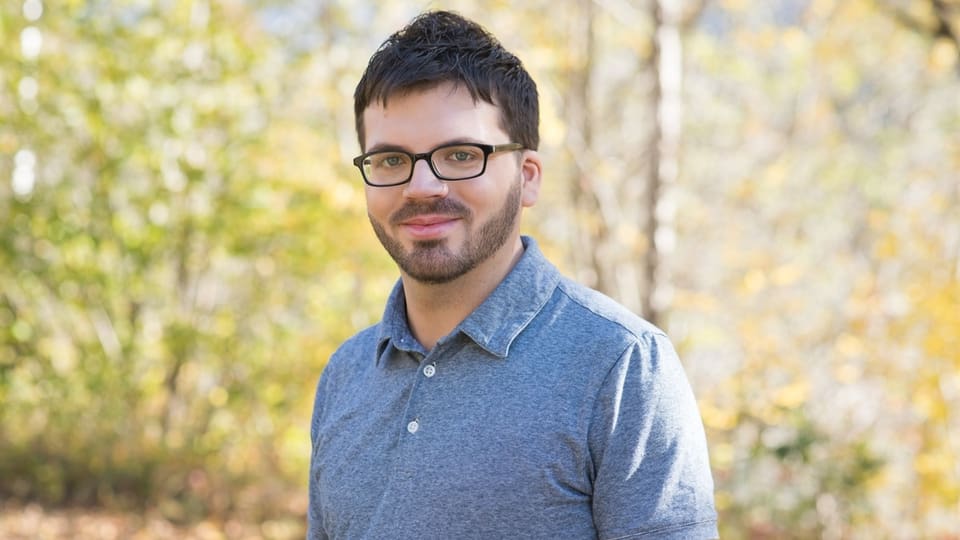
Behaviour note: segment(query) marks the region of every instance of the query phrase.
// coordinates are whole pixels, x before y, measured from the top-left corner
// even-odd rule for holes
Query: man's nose
[[[448,189],[446,183],[438,178],[433,172],[427,159],[419,159],[414,164],[412,175],[410,181],[405,185],[404,195],[409,198],[421,198],[440,197],[446,195]]]

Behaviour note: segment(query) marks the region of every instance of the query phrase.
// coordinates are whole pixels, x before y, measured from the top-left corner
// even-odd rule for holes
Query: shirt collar
[[[413,337],[407,322],[405,299],[402,280],[398,279],[393,288],[386,303],[382,320],[379,326],[376,363],[379,367],[389,355],[388,349],[392,348],[410,351],[413,351],[423,347]]]
[[[492,355],[506,359],[513,341],[539,312],[549,299],[560,280],[560,273],[543,255],[534,239],[523,235],[524,253],[511,271],[484,302],[467,317],[453,333],[461,332]],[[378,335],[377,364],[381,364],[383,358],[389,357],[389,347],[401,350],[427,353],[413,337],[408,327],[402,281],[398,279],[387,301]]]
[[[535,240],[525,235],[522,239],[524,252],[517,264],[486,300],[461,323],[459,329],[481,347],[499,358],[506,358],[513,341],[541,310],[552,295],[560,280],[559,271],[544,257]]]

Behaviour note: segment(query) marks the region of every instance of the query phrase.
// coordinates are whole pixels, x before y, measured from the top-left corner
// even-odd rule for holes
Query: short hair
[[[407,26],[388,37],[370,59],[366,69],[355,90],[354,99],[356,129],[361,148],[365,145],[363,113],[372,103],[387,104],[388,98],[414,91],[426,90],[448,82],[465,87],[476,102],[482,100],[500,108],[502,127],[514,142],[522,143],[528,149],[537,149],[539,144],[539,105],[536,85],[517,57],[505,49],[497,39],[480,25],[456,13],[447,11],[430,11],[417,16]]]

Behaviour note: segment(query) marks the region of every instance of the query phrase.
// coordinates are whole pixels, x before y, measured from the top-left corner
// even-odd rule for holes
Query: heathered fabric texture
[[[543,256],[533,240],[524,237],[524,256],[488,299],[428,353],[412,336],[407,326],[402,284],[398,282],[388,301],[382,322],[355,335],[333,355],[318,384],[311,428],[312,450],[309,486],[308,539],[637,538],[697,539],[717,537],[712,483],[703,428],[689,384],[666,335],[605,296],[565,279]]]

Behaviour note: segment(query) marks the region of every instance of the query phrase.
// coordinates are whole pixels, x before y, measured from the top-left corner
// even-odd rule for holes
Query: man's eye
[[[406,162],[406,156],[399,154],[387,154],[389,155],[376,156],[373,160],[373,166],[380,168],[392,168],[404,166]]]
[[[446,155],[446,159],[450,161],[462,163],[472,161],[478,159],[479,157],[476,152],[471,149],[459,148],[453,148],[455,149],[450,149]]]

